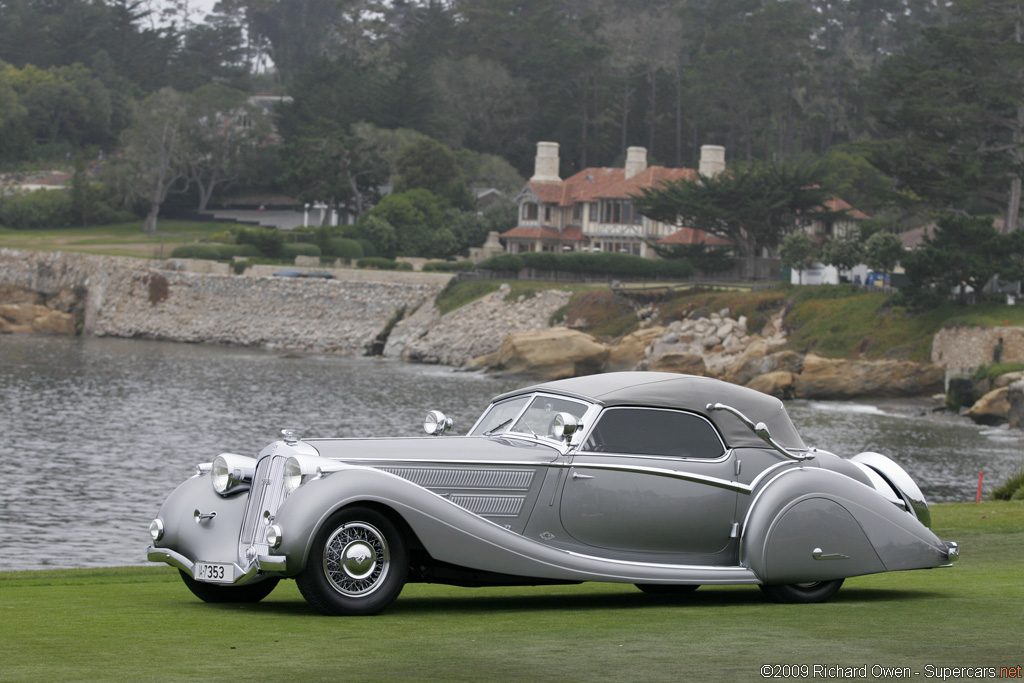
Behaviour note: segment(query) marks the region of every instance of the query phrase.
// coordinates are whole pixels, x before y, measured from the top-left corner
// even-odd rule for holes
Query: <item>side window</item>
[[[717,433],[708,421],[696,415],[679,411],[641,408],[612,408],[603,412],[583,448],[584,451],[677,457],[715,459],[723,454],[724,447]]]

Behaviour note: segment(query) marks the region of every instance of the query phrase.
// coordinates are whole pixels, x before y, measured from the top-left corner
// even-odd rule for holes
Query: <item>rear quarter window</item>
[[[726,450],[717,432],[708,420],[695,414],[672,410],[643,408],[610,408],[603,412],[583,447],[587,451],[595,452],[690,458],[714,459],[720,457]]]

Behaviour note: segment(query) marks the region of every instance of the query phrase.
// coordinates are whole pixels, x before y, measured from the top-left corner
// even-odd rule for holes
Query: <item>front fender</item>
[[[164,525],[164,536],[152,545],[156,548],[164,548],[172,550],[191,561],[224,562],[238,562],[238,543],[239,533],[245,513],[248,496],[243,492],[227,496],[219,496],[212,488],[209,475],[199,475],[186,480],[171,493],[161,507],[158,515]],[[216,513],[214,517],[197,522],[195,515],[196,510],[205,515]]]
[[[759,487],[744,523],[741,539],[740,560],[766,584],[794,583],[842,578],[885,571],[934,567],[948,563],[947,546],[913,515],[894,505],[871,487],[837,472],[815,467],[799,467],[785,470]]]

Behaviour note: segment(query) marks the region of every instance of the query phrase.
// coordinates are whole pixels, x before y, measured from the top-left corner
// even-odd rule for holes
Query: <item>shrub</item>
[[[362,258],[366,255],[363,247],[360,241],[348,238],[340,237],[337,237],[326,240],[324,252],[330,256],[352,260],[357,260]]]
[[[376,257],[381,255],[375,244],[371,240],[363,238],[358,238],[357,241],[363,250],[363,256],[368,257]]]
[[[283,244],[281,253],[284,258],[293,258],[297,256],[309,256],[320,257],[321,251],[317,244],[298,242],[293,243],[287,243]]]
[[[477,265],[479,269],[502,272],[519,272],[524,266],[523,259],[516,255],[510,254],[502,254],[487,259]]]
[[[56,190],[38,190],[30,192],[20,192],[0,197],[0,224],[19,230],[65,227],[72,224],[73,216],[72,198],[68,192]]]
[[[271,258],[281,258],[283,254],[284,239],[282,234],[274,228],[246,228],[239,231],[236,237],[236,243],[240,245],[253,245],[261,255]]]
[[[436,271],[441,272],[461,272],[470,271],[475,268],[475,264],[469,261],[431,261],[424,264],[422,270],[426,272]]]
[[[171,258],[189,258],[213,260],[226,260],[238,256],[261,256],[258,250],[254,245],[244,244],[221,244],[205,243],[180,246],[175,248],[171,254]]]
[[[357,266],[361,268],[385,270],[412,270],[412,264],[405,262],[400,262],[385,258],[379,257],[365,257],[357,261]]]
[[[1024,496],[1024,469],[1010,476],[1007,480],[997,487],[991,492],[991,497],[996,500],[1017,500]]]

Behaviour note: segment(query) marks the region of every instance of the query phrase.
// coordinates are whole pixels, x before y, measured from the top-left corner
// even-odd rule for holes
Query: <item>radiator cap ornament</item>
[[[290,428],[287,428],[280,430],[280,435],[287,445],[293,445],[297,443],[301,440],[298,430]]]

